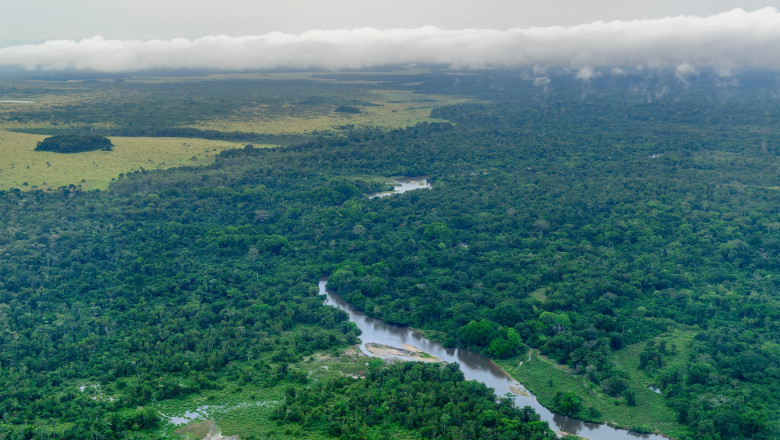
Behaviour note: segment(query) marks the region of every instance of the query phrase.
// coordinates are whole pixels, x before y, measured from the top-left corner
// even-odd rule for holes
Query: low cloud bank
[[[433,27],[382,30],[370,28],[347,30],[314,30],[295,35],[280,33],[241,37],[209,36],[193,40],[183,39],[142,41],[138,40],[113,40],[96,37],[76,41],[62,40],[0,48],[0,66],[33,70],[79,70],[103,72],[126,72],[153,69],[195,69],[244,70],[285,68],[298,69],[356,69],[387,65],[444,64],[459,68],[486,68],[537,65],[577,68],[582,76],[592,76],[595,68],[618,66],[633,68],[676,67],[679,75],[689,75],[698,68],[713,68],[725,72],[750,69],[780,70],[780,11],[768,7],[750,12],[739,9],[705,17],[683,16],[646,20],[599,22],[569,27],[545,27],[503,30],[476,29],[444,30]]]

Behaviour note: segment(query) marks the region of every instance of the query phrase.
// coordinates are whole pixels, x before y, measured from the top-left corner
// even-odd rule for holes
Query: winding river
[[[406,345],[415,347],[448,363],[458,363],[462,372],[467,380],[476,380],[494,389],[496,394],[500,396],[510,394],[518,407],[530,406],[556,431],[577,435],[592,440],[634,440],[638,439],[659,440],[668,440],[658,435],[644,435],[610,427],[606,425],[590,423],[553,413],[538,403],[537,399],[521,384],[514,380],[487,357],[465,349],[444,348],[441,344],[427,339],[420,333],[409,328],[392,325],[368,316],[352,307],[336,293],[326,289],[326,278],[319,281],[319,293],[327,296],[326,304],[343,310],[349,314],[349,318],[362,331],[360,349],[365,355],[374,356],[366,347],[367,343],[380,344],[401,349]],[[392,357],[404,360],[415,360],[404,356],[394,355]]]
[[[417,348],[448,363],[458,363],[466,379],[479,381],[493,389],[498,396],[510,395],[518,407],[531,406],[556,432],[572,434],[591,440],[667,440],[664,436],[640,434],[602,424],[587,423],[581,420],[556,414],[541,405],[533,395],[521,384],[510,377],[507,373],[486,357],[465,349],[444,348],[441,344],[427,339],[420,333],[409,328],[392,325],[378,319],[372,318],[355,309],[336,293],[326,289],[327,278],[319,280],[319,293],[327,297],[326,304],[341,309],[348,313],[350,321],[354,322],[362,332],[360,350],[368,356],[375,356],[366,348],[366,344],[379,344],[400,349],[410,346]],[[422,178],[395,180],[398,186],[391,192],[373,194],[368,198],[376,198],[422,188],[431,188],[426,179]],[[391,355],[390,357],[406,360],[415,360],[401,355]]]

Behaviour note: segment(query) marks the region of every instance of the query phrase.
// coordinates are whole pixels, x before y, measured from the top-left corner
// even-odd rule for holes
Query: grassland
[[[414,125],[421,122],[442,122],[430,116],[431,110],[435,107],[465,102],[464,98],[442,95],[421,95],[406,91],[371,90],[360,96],[368,105],[356,105],[362,112],[357,114],[334,113],[332,106],[316,106],[302,110],[295,110],[291,105],[281,110],[262,105],[245,107],[238,114],[225,118],[213,118],[184,126],[195,128],[230,132],[234,131],[276,134],[307,134],[317,131],[340,131],[349,126],[368,126],[388,128],[400,128]],[[285,116],[286,112],[295,113],[295,116]]]
[[[495,362],[515,379],[526,386],[537,398],[541,404],[547,407],[554,407],[554,395],[561,390],[571,391],[583,400],[585,408],[592,408],[597,411],[587,409],[582,412],[586,415],[594,413],[601,416],[589,417],[590,421],[606,423],[624,428],[659,432],[674,439],[685,432],[677,421],[673,410],[666,406],[663,397],[649,388],[658,384],[642,370],[638,369],[639,363],[639,354],[645,346],[645,342],[625,347],[614,354],[613,359],[617,367],[629,374],[629,389],[635,393],[636,406],[629,406],[622,397],[616,398],[608,395],[584,377],[573,374],[568,367],[560,365],[533,350],[529,360],[528,355],[514,359]],[[688,348],[696,332],[684,330],[678,330],[659,336],[657,340],[666,340],[669,345],[674,344],[678,349],[677,353],[668,359],[667,366],[683,365],[689,354]]]
[[[594,384],[583,377],[573,374],[568,367],[559,365],[544,356],[540,356],[537,350],[532,351],[530,358],[526,357],[496,362],[514,378],[527,387],[537,398],[542,405],[552,408],[556,392],[562,390],[571,391],[582,399],[587,410],[583,411],[586,415],[596,413],[597,417],[589,417],[590,421],[606,423],[624,428],[659,432],[674,439],[685,432],[676,419],[673,411],[665,405],[663,396],[652,391],[649,387],[659,385],[639,367],[639,354],[645,346],[645,342],[628,346],[616,352],[613,359],[618,368],[628,373],[630,379],[629,388],[636,397],[636,406],[629,406],[622,397],[615,398],[606,394]],[[678,330],[658,337],[657,340],[666,340],[668,344],[675,344],[679,351],[668,359],[667,366],[683,365],[689,354],[687,350],[695,333],[691,331]]]
[[[93,119],[88,125],[76,118],[65,121],[62,116],[72,106],[87,107],[92,106],[99,107],[108,101],[117,100],[140,99],[140,93],[128,93],[113,88],[74,83],[42,83],[33,81],[10,83],[14,94],[10,96],[33,101],[33,103],[9,103],[0,105],[0,189],[17,188],[24,190],[56,188],[73,184],[86,189],[104,189],[121,174],[143,169],[149,170],[191,165],[204,165],[212,162],[220,150],[244,146],[231,142],[184,138],[110,137],[115,146],[112,152],[98,151],[70,154],[34,151],[36,144],[47,136],[18,132],[28,129],[53,130],[68,126],[108,127],[112,125],[108,111],[104,120]],[[9,91],[5,91],[4,95],[9,96]]]
[[[547,297],[546,295],[547,289],[545,288],[540,288],[530,293],[531,298],[535,299],[541,303],[545,302]]]
[[[127,173],[142,169],[151,170],[190,165],[202,165],[212,163],[219,151],[243,146],[232,142],[195,139],[169,138],[147,138],[111,137],[114,146],[113,151],[97,151],[68,154],[50,152],[34,151],[37,142],[46,136],[19,133],[0,130],[0,188],[41,189],[55,188],[72,184],[88,189],[106,189],[110,182],[122,173]]]

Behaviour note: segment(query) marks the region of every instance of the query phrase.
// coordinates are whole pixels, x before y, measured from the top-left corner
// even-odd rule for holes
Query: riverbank
[[[554,431],[559,432],[573,433],[585,438],[605,440],[627,440],[641,438],[656,440],[663,440],[663,436],[657,435],[642,436],[602,424],[588,423],[576,418],[563,416],[550,412],[526,387],[508,374],[509,367],[519,365],[519,358],[503,364],[504,369],[494,361],[484,356],[466,349],[446,348],[440,343],[428,339],[422,333],[410,328],[397,326],[367,316],[362,312],[355,309],[336,293],[326,289],[327,277],[319,281],[319,292],[326,297],[325,303],[347,312],[350,321],[356,324],[361,331],[360,339],[365,343],[360,348],[366,355],[377,356],[369,347],[402,347],[411,345],[445,362],[458,364],[466,380],[476,380],[492,388],[498,397],[509,393],[514,395],[514,403],[519,407],[529,406],[535,410],[543,421],[547,422]],[[400,360],[409,360],[401,355]],[[533,363],[534,359],[533,355],[529,362]],[[547,405],[552,406],[550,399]],[[560,391],[566,388],[556,388]]]
[[[556,393],[563,391],[572,392],[582,400],[584,409],[576,418],[592,423],[606,424],[610,426],[639,433],[655,433],[671,439],[682,437],[690,433],[677,420],[674,411],[668,407],[662,395],[650,387],[656,383],[650,378],[638,369],[639,355],[644,344],[637,344],[623,348],[614,353],[613,361],[624,371],[629,373],[630,381],[629,388],[634,392],[637,403],[634,407],[627,405],[624,398],[614,398],[602,392],[597,386],[581,376],[577,375],[568,367],[539,354],[539,350],[531,349],[525,354],[506,360],[494,360],[495,364],[508,376],[520,383],[521,387],[510,387],[511,392],[519,396],[533,395],[541,405],[547,408],[555,408],[554,399]],[[669,363],[682,365],[690,352],[682,347],[688,347],[694,333],[681,328],[658,337],[681,348],[677,354],[669,358]],[[412,329],[439,343],[446,339],[446,333],[422,329]]]
[[[176,433],[180,435],[184,438],[190,438],[191,436],[195,438],[201,438],[204,440],[240,440],[239,435],[227,436],[222,435],[221,430],[214,422],[214,419],[201,422],[195,422],[188,425],[177,430]]]
[[[657,433],[669,438],[678,438],[687,432],[677,422],[673,411],[665,405],[663,397],[640,385],[632,384],[631,388],[636,397],[636,406],[629,406],[623,398],[614,398],[602,392],[592,383],[539,354],[537,350],[532,350],[531,354],[507,360],[495,360],[496,364],[514,379],[523,384],[537,399],[540,404],[548,408],[555,408],[555,395],[559,392],[564,391],[573,393],[583,401],[583,408],[575,417],[594,423],[605,423],[611,426],[636,432]]]
[[[369,352],[375,356],[385,359],[397,357],[407,358],[408,360],[426,362],[444,362],[439,358],[427,353],[416,347],[407,344],[403,344],[403,348],[392,347],[387,345],[375,343],[366,343],[365,347]]]
[[[366,197],[369,199],[380,198],[419,189],[431,189],[432,185],[427,181],[427,177],[422,176],[420,177],[408,177],[396,179],[389,183],[393,185],[393,190],[370,194]]]

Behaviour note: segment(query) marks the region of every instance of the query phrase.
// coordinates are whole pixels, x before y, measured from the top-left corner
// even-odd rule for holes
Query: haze
[[[8,18],[0,31],[0,67],[33,70],[77,70],[117,72],[159,68],[192,68],[240,70],[279,68],[353,69],[392,64],[438,63],[463,68],[503,67],[529,65],[573,67],[584,80],[606,67],[636,68],[673,67],[682,75],[693,75],[704,66],[727,74],[739,69],[780,69],[775,49],[780,41],[780,1],[691,1],[681,5],[671,1],[629,3],[607,0],[586,3],[556,0],[541,4],[537,2],[439,0],[386,2],[345,0],[330,2],[300,1],[275,5],[264,2],[185,0],[152,1],[38,0],[16,1],[3,7]]]

